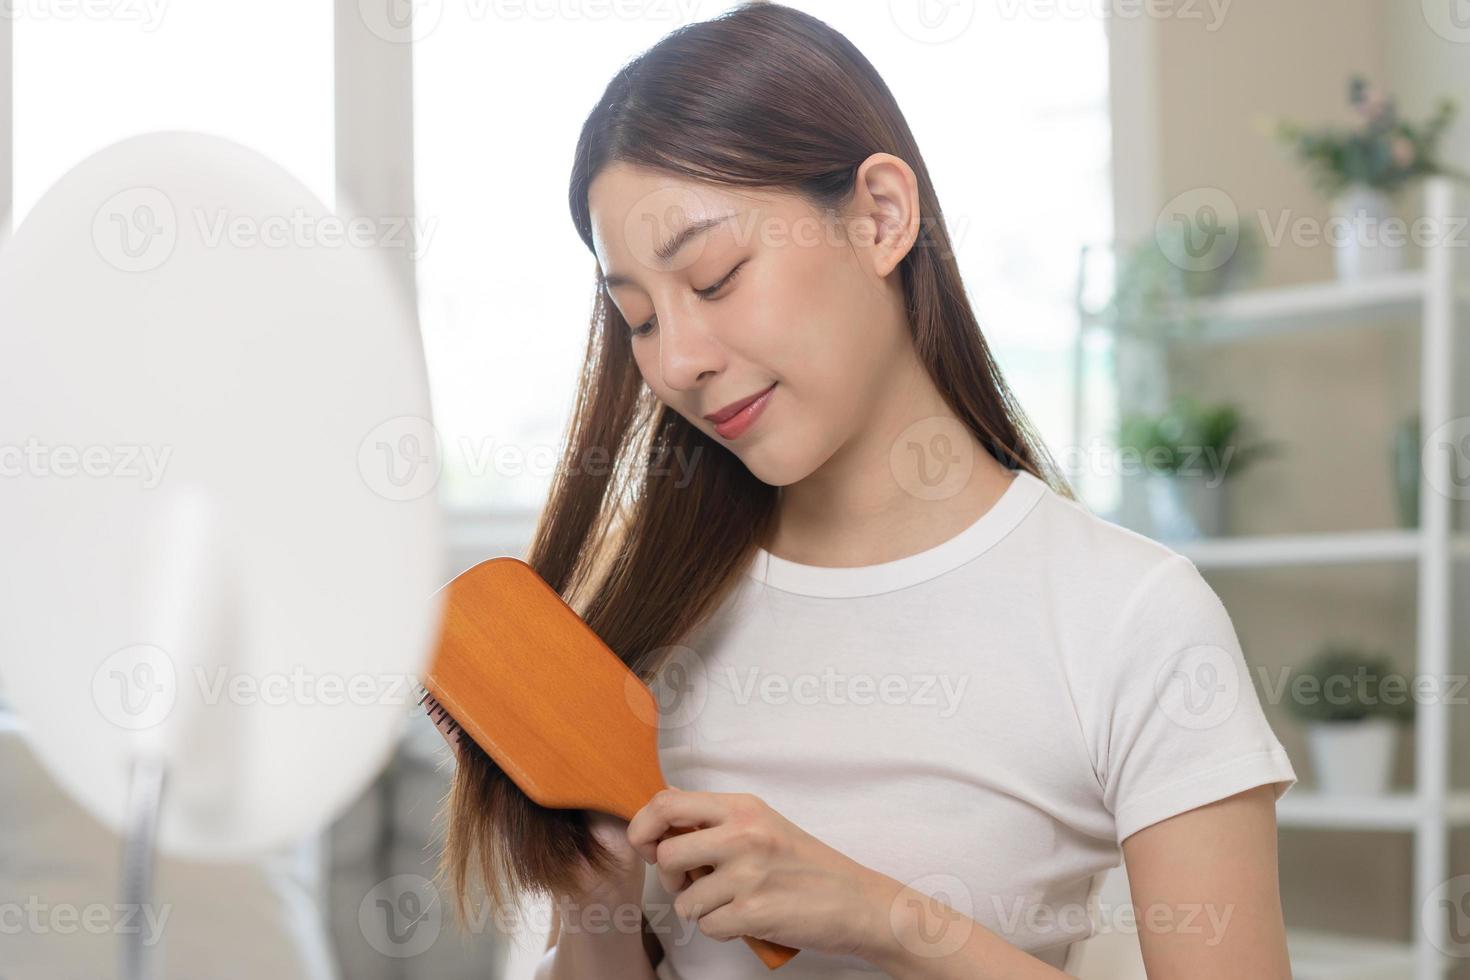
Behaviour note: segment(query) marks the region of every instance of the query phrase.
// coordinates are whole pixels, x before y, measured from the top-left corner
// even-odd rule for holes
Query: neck
[[[775,556],[803,564],[831,567],[852,567],[892,561],[939,545],[975,522],[1001,497],[1014,476],[990,455],[947,406],[920,363],[913,356],[872,403],[867,419],[858,420],[856,435],[807,478],[779,490],[776,524],[766,549]]]

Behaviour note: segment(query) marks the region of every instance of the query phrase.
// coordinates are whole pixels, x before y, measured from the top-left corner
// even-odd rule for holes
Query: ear
[[[916,174],[906,162],[893,154],[881,152],[866,158],[857,171],[852,205],[854,242],[870,255],[874,273],[885,278],[910,251],[917,239],[921,221],[920,204]]]

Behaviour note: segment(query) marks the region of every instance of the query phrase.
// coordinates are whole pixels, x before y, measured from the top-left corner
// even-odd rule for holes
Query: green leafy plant
[[[1212,247],[1220,253],[1197,258],[1198,268],[1190,268],[1170,257],[1186,252],[1181,239],[1188,232],[1183,227],[1171,225],[1157,231],[1153,237],[1120,252],[1111,297],[1101,314],[1117,331],[1159,337],[1174,329],[1184,333],[1200,323],[1194,301],[1220,294],[1239,285],[1259,271],[1261,249],[1252,225],[1228,225],[1212,238]]]
[[[1361,118],[1357,126],[1350,128],[1335,126],[1307,127],[1288,120],[1275,120],[1275,137],[1293,149],[1298,157],[1308,168],[1315,187],[1330,200],[1351,185],[1363,185],[1391,194],[1416,177],[1438,174],[1465,176],[1443,165],[1437,158],[1438,141],[1458,110],[1455,100],[1442,98],[1430,118],[1420,125],[1400,119],[1394,102],[1360,76],[1351,77],[1348,89],[1349,102]]]
[[[1204,404],[1187,395],[1176,400],[1167,411],[1160,414],[1135,413],[1125,418],[1120,430],[1120,448],[1136,453],[1149,473],[1161,473],[1179,477],[1202,477],[1214,482],[1238,474],[1259,459],[1277,451],[1276,443],[1246,437],[1246,426],[1237,407],[1230,403]]]
[[[1154,229],[1153,250],[1164,257],[1170,268],[1166,277],[1172,292],[1185,301],[1211,297],[1240,286],[1243,281],[1259,273],[1261,257],[1260,243],[1254,224],[1216,219],[1206,224],[1202,215],[1196,214],[1192,221],[1162,223]]]
[[[1423,439],[1420,414],[1415,410],[1402,420],[1394,427],[1390,454],[1396,510],[1400,526],[1407,528],[1416,528],[1419,524],[1419,502]]]
[[[1384,654],[1367,652],[1351,644],[1335,642],[1326,645],[1306,663],[1293,671],[1288,689],[1288,711],[1302,722],[1350,722],[1373,718],[1385,718],[1406,723],[1414,720],[1415,703],[1409,678],[1393,670],[1390,658]]]

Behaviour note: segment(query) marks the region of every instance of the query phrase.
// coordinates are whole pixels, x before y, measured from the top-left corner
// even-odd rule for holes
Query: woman
[[[860,52],[818,19],[761,2],[676,31],[618,73],[582,127],[569,193],[573,219],[599,270],[591,336],[563,464],[526,559],[661,696],[660,761],[671,786],[628,822],[536,807],[472,744],[460,752],[444,865],[461,906],[474,868],[499,904],[535,891],[559,899],[541,978],[707,980],[768,975],[738,936],[760,937],[802,950],[781,972],[790,979],[891,976],[992,980],[1061,977],[1070,945],[1102,927],[1086,911],[1100,876],[1125,856],[1150,978],[1288,978],[1276,869],[1274,803],[1296,776],[1263,716],[1226,611],[1188,559],[1085,512],[1056,475],[1001,379],[968,303],[926,165],[888,88]]]

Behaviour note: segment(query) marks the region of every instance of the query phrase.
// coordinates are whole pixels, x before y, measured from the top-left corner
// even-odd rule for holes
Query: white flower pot
[[[1306,725],[1309,748],[1320,791],[1325,794],[1344,795],[1381,795],[1387,792],[1390,783],[1397,737],[1398,722],[1384,718],[1371,718],[1357,721],[1341,722],[1317,722]]]
[[[1333,201],[1332,207],[1336,228],[1332,240],[1337,278],[1343,281],[1364,279],[1399,271],[1406,267],[1407,236],[1396,229],[1385,238],[1385,222],[1393,213],[1391,199],[1381,191],[1362,185],[1354,185],[1346,190]]]
[[[1156,473],[1149,475],[1147,490],[1150,516],[1155,536],[1168,541],[1218,536],[1224,533],[1224,480],[1194,476],[1178,476]]]

